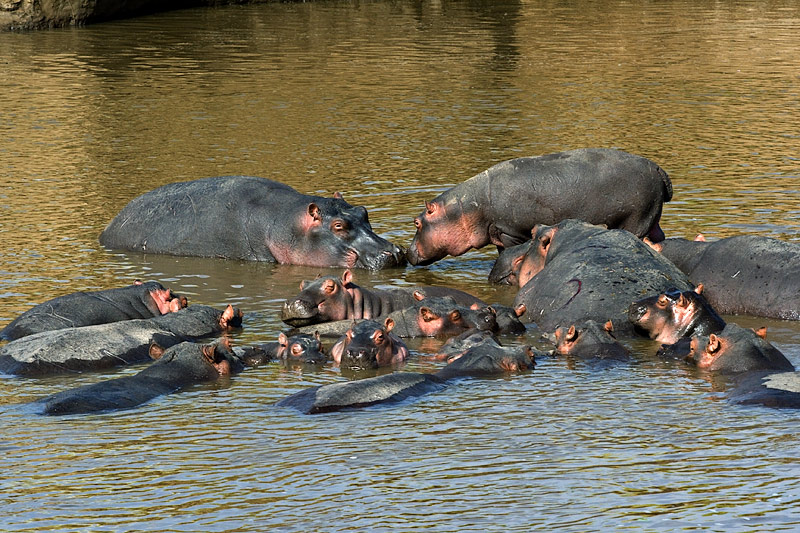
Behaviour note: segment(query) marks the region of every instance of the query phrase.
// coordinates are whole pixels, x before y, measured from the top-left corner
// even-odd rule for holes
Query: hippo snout
[[[400,267],[406,265],[406,254],[405,250],[398,246],[391,243],[390,249],[381,251],[373,257],[363,258],[365,263],[365,267],[371,270],[379,270],[387,268]]]
[[[628,318],[632,323],[636,324],[644,317],[648,310],[647,306],[639,303],[634,302],[629,306],[628,313]]]
[[[377,351],[363,348],[354,349],[348,348],[345,352],[346,358],[350,366],[356,366],[366,368],[378,367],[376,352]]]
[[[290,301],[286,301],[283,306],[281,312],[281,320],[293,327],[300,327],[314,324],[318,322],[317,318],[319,313],[317,306],[313,303],[302,299],[297,299]]]

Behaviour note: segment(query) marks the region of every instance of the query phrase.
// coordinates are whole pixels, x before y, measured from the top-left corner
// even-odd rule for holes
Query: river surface
[[[96,237],[131,198],[166,183],[224,174],[249,174],[282,181],[306,193],[330,195],[339,190],[350,203],[367,206],[375,232],[405,247],[425,200],[502,160],[581,147],[614,147],[652,158],[671,174],[675,192],[661,219],[667,236],[759,234],[800,241],[800,9],[796,2],[578,2],[316,2],[186,10],[68,30],[0,35],[0,326],[38,302],[71,292],[117,287],[138,278],[162,281],[195,303],[238,306],[246,313],[243,329],[232,336],[236,346],[271,340],[284,328],[278,317],[281,303],[321,269],[126,253],[103,249]],[[121,413],[65,417],[39,417],[24,404],[53,392],[138,371],[134,368],[38,379],[0,377],[0,530],[7,531],[721,531],[800,531],[800,412],[731,405],[717,385],[682,364],[655,360],[653,342],[634,343],[636,363],[599,370],[558,359],[542,359],[533,372],[501,379],[463,381],[440,392],[397,405],[310,417],[272,404],[303,388],[347,379],[331,367],[314,372],[264,366],[213,385],[198,386]],[[485,282],[496,252],[488,248],[425,267],[354,273],[358,284],[381,287],[433,283],[460,288],[492,301],[511,303],[515,290]],[[768,325],[770,340],[800,365],[800,324],[749,317],[726,317],[748,327]],[[436,351],[439,340],[410,342],[414,356]],[[413,356],[405,369],[431,371],[431,364]],[[541,344],[535,333],[505,342]]]

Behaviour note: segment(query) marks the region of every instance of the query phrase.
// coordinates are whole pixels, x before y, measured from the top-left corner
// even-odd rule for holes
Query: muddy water
[[[319,269],[122,253],[98,246],[99,231],[133,196],[169,182],[223,174],[250,174],[280,180],[306,193],[334,194],[368,207],[375,231],[404,246],[414,233],[411,221],[426,199],[501,160],[586,146],[616,147],[652,158],[671,174],[676,196],[665,208],[662,225],[668,235],[722,237],[746,232],[800,240],[800,61],[800,11],[794,3],[471,2],[327,2],[188,10],[70,30],[0,36],[0,325],[40,301],[78,290],[108,288],[139,278],[160,280],[199,303],[238,306],[246,312],[245,328],[232,339],[237,345],[273,339],[282,328],[276,314],[283,300]],[[36,379],[0,378],[1,529],[11,531],[386,531],[672,530],[737,531],[796,530],[800,527],[796,412],[730,406],[717,386],[683,366],[654,360],[652,344],[641,342],[636,363],[600,372],[559,360],[542,360],[532,374],[465,383],[400,406],[313,417],[274,408],[272,403],[307,386],[344,380],[338,371],[300,372],[269,365],[211,386],[197,387],[122,413],[60,418],[39,418],[23,404],[41,396],[137,370]],[[495,252],[487,249],[425,267],[356,274],[361,284],[383,287],[422,283],[456,286],[494,301],[511,302],[514,292],[485,283]],[[743,326],[768,325],[771,340],[800,365],[800,324],[735,316]],[[411,343],[417,354],[436,350],[436,341]],[[430,364],[413,357],[407,370],[429,370]],[[538,342],[535,334],[508,342]]]

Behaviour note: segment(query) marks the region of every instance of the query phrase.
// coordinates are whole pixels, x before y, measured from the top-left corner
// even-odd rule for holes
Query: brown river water
[[[351,203],[366,206],[376,232],[405,247],[414,235],[412,220],[427,199],[502,160],[581,147],[615,147],[652,158],[670,173],[676,191],[661,220],[667,236],[718,238],[747,232],[800,241],[800,9],[796,2],[503,2],[318,2],[186,10],[68,30],[0,35],[0,326],[42,300],[75,291],[117,287],[137,278],[160,281],[199,304],[233,304],[246,312],[244,328],[232,336],[236,346],[273,340],[282,329],[280,304],[320,269],[125,253],[103,249],[96,240],[102,229],[131,198],[166,183],[224,174],[253,174],[285,182],[303,192],[328,195],[340,190]],[[730,405],[720,387],[682,364],[655,360],[655,343],[640,341],[635,364],[599,370],[558,359],[541,360],[533,372],[501,379],[464,381],[440,392],[397,405],[310,417],[272,405],[296,390],[346,379],[338,370],[296,371],[273,365],[247,371],[222,383],[196,387],[120,413],[64,417],[39,417],[24,404],[52,392],[135,372],[134,368],[38,379],[0,376],[0,531],[677,531],[800,531],[800,451],[796,436],[800,412]],[[491,301],[511,303],[515,290],[486,283],[496,252],[489,248],[421,267],[356,273],[356,282],[369,286],[440,284],[467,290]],[[800,323],[727,316],[744,326],[768,325],[770,340],[800,365]],[[414,354],[436,351],[439,340],[409,342]],[[413,356],[404,369],[430,371],[432,364]],[[505,342],[541,345],[537,333]]]

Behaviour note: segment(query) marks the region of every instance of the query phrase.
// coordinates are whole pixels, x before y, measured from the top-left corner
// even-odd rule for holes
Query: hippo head
[[[285,301],[281,313],[281,320],[294,327],[299,327],[331,321],[348,319],[348,307],[352,308],[352,300],[347,289],[351,285],[352,275],[350,271],[346,270],[340,279],[334,276],[324,276],[312,281],[302,281],[300,285],[301,292],[293,298]]]
[[[484,227],[481,231],[480,214],[476,205],[469,211],[465,210],[458,198],[445,198],[444,194],[425,204],[425,210],[414,219],[416,233],[407,251],[408,261],[413,265],[428,265],[449,255],[456,256],[462,255],[472,248],[479,248],[488,244],[488,235]]]
[[[273,254],[281,263],[299,264],[311,266],[339,266],[347,268],[363,268],[373,270],[401,266],[405,263],[405,254],[402,249],[377,235],[370,225],[366,209],[361,206],[353,206],[342,199],[341,195],[337,193],[333,199],[320,198],[308,204],[300,216],[297,229],[300,234],[294,244],[289,248],[277,251]]]
[[[696,335],[691,338],[688,355],[684,356],[686,361],[706,370],[723,373],[740,373],[754,371],[791,371],[795,369],[784,355],[766,340],[766,327],[755,331],[732,324],[727,324],[722,332],[706,336]]]
[[[684,291],[672,288],[659,295],[645,298],[631,304],[628,310],[628,318],[637,329],[646,333],[650,338],[663,343],[672,344],[676,343],[681,337],[693,334],[706,334],[720,331],[726,326],[724,322],[705,299],[702,295],[703,285],[699,284],[694,290]]]
[[[557,231],[556,227],[541,225],[536,225],[531,232],[532,238],[524,254],[513,262],[511,267],[513,276],[516,278],[517,285],[521,288],[537,274],[542,271],[545,265],[552,240]]]
[[[334,360],[338,365],[353,368],[374,368],[390,365],[404,361],[408,355],[408,349],[398,338],[390,333],[394,325],[394,321],[388,317],[382,325],[370,319],[355,323],[333,347],[331,351]]]
[[[279,345],[277,355],[279,359],[286,363],[316,364],[323,364],[327,361],[327,357],[322,346],[319,333],[317,332],[313,335],[303,334],[287,337],[284,333],[280,333],[278,341]]]

